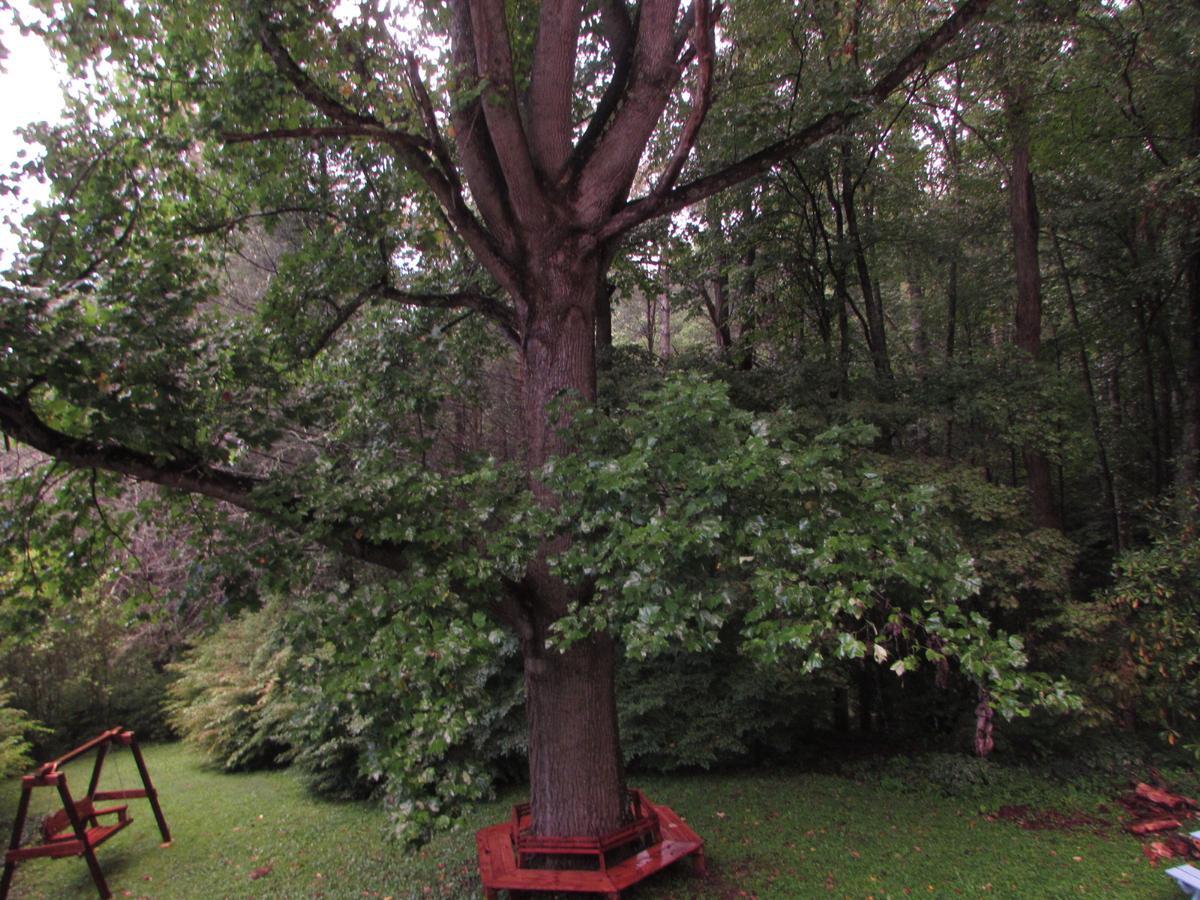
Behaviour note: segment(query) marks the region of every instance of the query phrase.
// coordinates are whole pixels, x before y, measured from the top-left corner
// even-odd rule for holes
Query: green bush
[[[0,681],[0,779],[6,778],[10,775],[18,773],[30,767],[32,760],[30,755],[32,747],[28,739],[30,735],[48,730],[30,718],[26,712],[12,706],[13,695],[3,690],[4,685]]]
[[[290,650],[279,631],[276,613],[269,609],[247,613],[224,624],[169,668],[179,677],[168,686],[169,700],[165,707],[171,725],[184,740],[200,749],[207,757],[227,770],[247,769],[275,764],[287,748],[280,736],[281,724],[289,711],[281,678]]]
[[[1161,736],[1167,747],[1188,749],[1200,759],[1200,502],[1194,490],[1152,512],[1147,544],[1120,554],[1113,567],[1114,584],[1092,602],[1071,607],[1062,616],[1067,633],[1085,653],[1090,666],[1083,677],[1097,725],[1149,729]]]

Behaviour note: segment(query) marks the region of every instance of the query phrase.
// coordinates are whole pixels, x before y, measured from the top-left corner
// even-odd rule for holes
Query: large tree
[[[827,91],[793,83],[785,53],[774,76],[781,104],[812,96],[816,105],[763,137],[760,147],[703,170],[692,154],[714,98],[722,7],[700,0],[683,9],[677,0],[511,3],[495,0],[456,0],[413,17],[367,1],[350,14],[334,3],[61,3],[42,31],[82,81],[64,125],[39,131],[48,154],[27,168],[55,183],[54,200],[31,220],[24,254],[5,278],[0,424],[6,434],[68,464],[110,472],[213,498],[312,534],[337,551],[400,572],[414,566],[412,530],[374,528],[352,509],[338,516],[297,492],[284,470],[309,461],[281,450],[281,428],[265,409],[298,369],[316,364],[339,330],[384,305],[469,312],[487,319],[517,362],[518,451],[536,504],[552,510],[559,500],[540,476],[549,460],[568,451],[566,396],[586,405],[596,397],[596,313],[607,301],[606,272],[635,229],[763,173],[833,134],[901,86],[986,10],[988,0],[909,4],[892,12],[910,38],[902,49],[871,62],[856,34],[869,18],[855,5],[855,63]],[[550,564],[573,540],[566,532],[544,539],[483,607],[517,635],[524,661],[535,829],[544,834],[597,834],[616,827],[624,815],[623,776],[614,705],[614,635],[598,627],[562,652],[550,646],[554,626],[595,590],[587,578],[565,579]],[[298,335],[289,358],[267,339],[238,344],[229,333],[253,321],[228,303],[221,254],[245,255],[246,226],[260,221],[307,222],[302,252],[251,262],[272,272],[262,307],[278,304],[271,332]],[[789,27],[804,31],[803,12],[747,8],[745,15],[799,16]],[[294,430],[307,428],[315,413],[296,401]],[[274,453],[273,464],[252,464],[251,450]]]

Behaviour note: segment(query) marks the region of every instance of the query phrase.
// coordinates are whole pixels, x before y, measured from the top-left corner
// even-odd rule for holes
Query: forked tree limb
[[[642,0],[631,69],[621,101],[582,169],[577,184],[575,205],[577,215],[583,228],[602,227],[615,203],[626,196],[647,143],[661,119],[679,75],[674,37],[678,0]]]
[[[519,252],[514,213],[506,192],[497,187],[503,184],[503,176],[478,93],[480,78],[474,48],[474,31],[466,0],[451,3],[450,42],[453,66],[449,83],[452,136],[466,182],[481,216],[507,259],[515,259]]]
[[[582,22],[583,4],[543,2],[540,14],[528,94],[528,115],[530,144],[537,167],[550,183],[557,181],[572,149],[574,77],[578,41]]]
[[[481,103],[493,146],[504,178],[509,203],[519,223],[527,227],[544,220],[547,208],[541,184],[535,173],[529,144],[520,113],[521,108],[515,82],[510,38],[504,0],[455,0],[469,5],[477,69],[482,81]],[[486,185],[488,189],[498,189],[499,185]]]
[[[826,113],[799,131],[719,170],[679,186],[660,196],[651,194],[628,203],[615,213],[600,230],[598,237],[603,241],[610,240],[653,218],[670,214],[763,173],[782,161],[811,147],[833,134],[880,103],[963,30],[983,16],[991,0],[966,0],[943,23],[915,45],[866,91],[852,98],[839,109]]]
[[[692,47],[699,66],[693,91],[693,105],[671,158],[651,191],[652,195],[661,196],[674,186],[692,150],[711,104],[712,96],[713,50],[716,15],[710,8],[708,0],[697,0],[693,3],[694,15]]]
[[[516,290],[520,281],[509,259],[494,237],[475,216],[466,201],[455,173],[445,171],[435,158],[433,147],[419,136],[389,127],[370,116],[349,108],[334,98],[312,79],[292,56],[268,21],[261,17],[258,29],[259,42],[279,73],[318,111],[341,125],[343,137],[365,137],[377,140],[393,147],[426,184],[454,226],[483,265],[508,290]],[[293,132],[298,130],[283,129],[257,133],[258,140],[277,138],[315,136]],[[234,135],[232,137],[248,140],[250,136]],[[337,136],[336,130],[320,136]]]

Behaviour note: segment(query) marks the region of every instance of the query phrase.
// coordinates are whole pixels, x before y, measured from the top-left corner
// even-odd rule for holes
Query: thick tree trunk
[[[529,741],[529,770],[534,832],[542,835],[565,836],[598,836],[617,830],[626,819],[626,807],[615,698],[615,651],[613,641],[605,635],[575,644],[566,653],[538,648],[525,654],[526,709]]]
[[[549,572],[545,559],[570,541],[570,534],[550,539],[528,569],[523,585],[526,626],[521,636],[525,673],[533,828],[537,834],[557,836],[596,836],[621,828],[626,808],[615,699],[615,651],[612,639],[604,634],[576,644],[563,654],[545,645],[550,626],[567,611],[570,602],[588,599],[588,587],[564,583]],[[537,474],[550,457],[568,450],[561,429],[569,420],[572,399],[589,404],[596,396],[595,314],[603,292],[602,263],[566,243],[539,257],[539,265],[529,267],[529,296],[522,298],[528,324],[523,354],[523,401],[528,465],[533,489],[542,504],[553,505],[557,499],[538,481]],[[558,420],[550,412],[557,403]]]
[[[1013,166],[1010,187],[1010,218],[1013,237],[1017,292],[1015,316],[1015,344],[1029,355],[1031,365],[1036,366],[1041,346],[1042,297],[1038,252],[1038,216],[1030,164],[1030,144],[1027,124],[1024,120],[1023,99],[1010,100],[1009,108],[1013,145]],[[1023,451],[1033,520],[1038,527],[1061,528],[1060,519],[1055,507],[1050,464],[1044,454],[1035,447],[1024,447]]]

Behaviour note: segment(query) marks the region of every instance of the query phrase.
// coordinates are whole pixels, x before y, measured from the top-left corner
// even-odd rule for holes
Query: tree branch
[[[283,518],[279,510],[260,500],[255,494],[268,484],[265,480],[213,466],[198,460],[166,460],[119,445],[105,444],[71,436],[52,428],[40,419],[27,400],[15,399],[0,393],[0,431],[60,462],[82,469],[100,469],[186,493],[204,495],[276,522]],[[345,555],[397,571],[407,568],[404,554],[407,544],[364,542],[353,528],[338,526],[318,538],[320,543]]]
[[[577,214],[585,227],[598,225],[606,220],[617,200],[627,195],[642,153],[661,116],[679,75],[674,40],[678,0],[642,0],[630,75],[619,106],[613,114],[609,126],[600,137],[579,178],[576,205]]]
[[[447,293],[431,293],[409,292],[387,285],[381,285],[373,289],[375,295],[394,302],[427,308],[444,309],[468,309],[484,315],[500,327],[508,340],[519,347],[520,343],[517,314],[510,306],[491,296],[475,291],[463,291]]]
[[[530,224],[544,219],[545,209],[541,185],[536,177],[526,134],[521,120],[519,103],[514,78],[510,39],[503,0],[460,0],[469,4],[477,69],[484,83],[481,99],[485,118],[497,158],[506,183],[508,202],[520,222]]]
[[[454,66],[450,86],[453,135],[465,177],[473,198],[485,222],[494,233],[507,258],[512,259],[519,255],[514,224],[514,216],[498,158],[487,127],[485,114],[475,89],[480,80],[476,59],[473,31],[467,0],[455,0],[451,4],[451,47]]]
[[[612,239],[650,219],[677,211],[768,170],[788,157],[795,155],[828,137],[884,100],[913,73],[968,26],[980,18],[988,8],[990,0],[966,0],[942,24],[915,45],[866,91],[852,98],[839,109],[826,113],[795,134],[774,143],[720,170],[678,187],[660,196],[652,194],[628,203],[610,218],[597,236],[602,241]]]
[[[716,16],[712,16],[708,0],[695,0],[693,5],[695,18],[692,43],[698,63],[696,83],[693,89],[693,106],[671,158],[652,190],[652,195],[662,196],[675,184],[694,145],[701,127],[711,104],[711,88],[713,68],[713,32],[716,22]]]
[[[560,3],[546,2],[542,4],[535,46],[529,91],[528,116],[533,156],[538,167],[549,183],[556,183],[571,151],[572,125],[572,103],[576,54],[584,4],[580,2]]]
[[[258,30],[261,44],[279,72],[318,110],[341,124],[343,136],[376,138],[395,148],[432,191],[451,221],[480,261],[507,290],[515,290],[519,282],[515,271],[496,240],[475,217],[464,199],[453,170],[445,171],[432,159],[433,149],[424,139],[406,132],[390,129],[372,117],[350,109],[326,93],[295,61],[265,18],[260,18]],[[284,129],[257,133],[256,138],[331,136],[331,132],[309,134],[310,129]]]
[[[252,143],[279,140],[369,137],[388,143],[396,143],[397,133],[393,132],[381,125],[348,123],[334,126],[303,126],[279,129],[269,129],[253,132],[222,132],[221,139],[227,144]],[[408,136],[413,142],[418,139]]]
[[[626,89],[632,68],[633,48],[636,36],[634,26],[629,17],[624,0],[601,0],[600,5],[601,18],[614,63],[613,74],[593,113],[583,134],[577,142],[568,162],[567,173],[576,177],[588,162],[607,124],[618,107]]]

